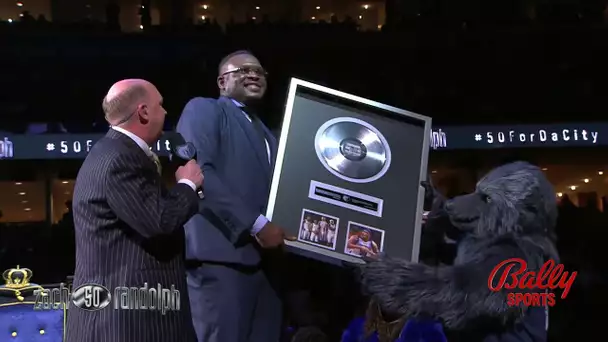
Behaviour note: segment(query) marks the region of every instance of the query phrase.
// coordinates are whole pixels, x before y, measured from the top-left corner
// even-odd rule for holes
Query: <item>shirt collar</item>
[[[230,99],[236,106],[240,108],[244,108],[245,106],[244,104],[234,99]]]
[[[136,135],[131,132],[120,127],[114,126],[111,127],[111,128],[125,135],[133,140],[147,155],[151,155],[152,153],[151,149],[145,141]]]

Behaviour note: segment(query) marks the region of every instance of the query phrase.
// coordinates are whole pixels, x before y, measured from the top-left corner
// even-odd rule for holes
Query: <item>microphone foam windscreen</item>
[[[194,145],[190,142],[186,142],[182,135],[178,133],[170,135],[169,142],[171,150],[171,158],[176,157],[183,160],[188,160],[196,158],[196,149]]]

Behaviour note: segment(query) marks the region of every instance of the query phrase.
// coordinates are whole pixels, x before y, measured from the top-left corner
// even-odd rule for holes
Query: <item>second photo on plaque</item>
[[[303,209],[302,211],[298,236],[298,240],[305,243],[328,249],[335,250],[336,246],[336,239],[339,227],[339,218],[327,214],[314,211],[307,209]]]
[[[384,236],[385,232],[380,229],[360,224],[355,222],[349,221],[347,231],[347,238],[344,251],[346,254],[358,257],[376,257],[383,249]]]

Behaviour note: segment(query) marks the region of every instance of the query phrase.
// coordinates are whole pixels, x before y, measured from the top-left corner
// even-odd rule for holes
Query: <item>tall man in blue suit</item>
[[[277,141],[255,113],[255,108],[266,91],[266,73],[257,58],[247,51],[238,51],[225,57],[220,63],[217,81],[221,96],[217,99],[197,97],[186,104],[176,130],[197,147],[198,162],[205,174],[205,198],[200,202],[199,213],[186,224],[186,249],[188,285],[193,321],[199,342],[275,342],[279,340],[282,316],[281,303],[266,274],[262,271],[259,247],[272,249],[284,244],[284,230],[263,217],[266,210],[273,164],[276,157]]]

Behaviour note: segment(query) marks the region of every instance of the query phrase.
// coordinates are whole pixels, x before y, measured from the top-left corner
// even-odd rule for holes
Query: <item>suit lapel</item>
[[[268,161],[268,155],[264,141],[260,139],[259,134],[255,129],[252,122],[247,119],[241,108],[240,108],[229,99],[225,97],[221,97],[220,100],[227,110],[227,112],[235,118],[245,133],[250,144],[254,147],[254,151],[259,162],[264,171],[268,174],[270,171],[270,165]],[[265,140],[269,140],[267,136]]]
[[[158,169],[154,161],[138,146],[136,142],[126,135],[111,128],[105,136],[111,139],[118,140],[122,142],[130,153],[137,155],[140,161],[151,169],[156,170]],[[159,172],[154,172],[157,174]]]

